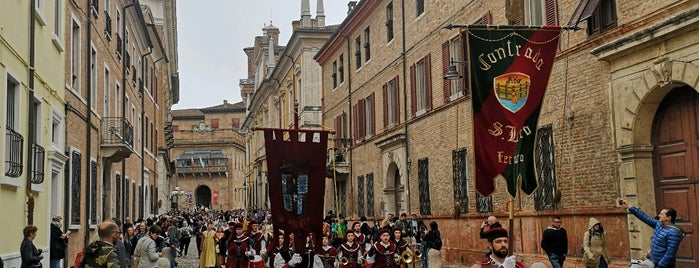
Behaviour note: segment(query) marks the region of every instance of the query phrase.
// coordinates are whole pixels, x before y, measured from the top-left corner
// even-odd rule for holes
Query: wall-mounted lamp
[[[464,65],[468,64],[468,61],[456,61],[452,58],[450,61],[450,65],[447,71],[444,75],[443,78],[446,80],[454,80],[462,78],[461,74],[458,72],[456,64],[460,64]]]

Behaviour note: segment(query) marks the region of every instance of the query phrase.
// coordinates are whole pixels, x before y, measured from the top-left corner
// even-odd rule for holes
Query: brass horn
[[[416,250],[415,254],[413,255],[417,258],[421,258],[423,254],[422,253],[420,250]]]
[[[408,264],[413,262],[413,255],[409,250],[405,250],[400,256],[401,259],[404,263]]]
[[[349,259],[346,257],[342,257],[340,260],[341,265],[348,265],[349,263]]]

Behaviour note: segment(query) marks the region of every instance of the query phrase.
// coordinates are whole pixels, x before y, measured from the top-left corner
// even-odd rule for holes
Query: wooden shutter
[[[387,99],[388,96],[387,87],[388,84],[384,84],[382,88],[383,98],[383,126],[385,130],[388,125],[388,113],[389,103]]]
[[[400,107],[399,102],[400,104],[399,97],[399,79],[397,75],[394,79],[394,89],[393,87],[394,93],[394,118],[396,125],[400,122]]]
[[[359,103],[353,105],[352,109],[353,111],[353,115],[352,117],[353,123],[352,123],[354,131],[353,130],[353,135],[352,135],[355,141],[358,141],[359,139],[359,113],[358,109]]]
[[[372,136],[375,135],[376,135],[376,119],[375,112],[376,114],[375,105],[375,93],[373,92],[372,91],[370,105],[370,110],[371,114],[369,115],[371,118],[371,123],[370,127],[371,127]]]
[[[341,118],[340,116],[336,116],[334,121],[335,137],[335,141],[334,143],[336,148],[339,148],[341,143],[340,144],[340,139],[342,138],[341,134],[342,134],[340,130],[341,126]]]
[[[431,66],[431,54],[428,54],[425,58],[425,71],[426,97],[425,103],[426,107],[426,110],[431,110],[432,108],[432,87]]]
[[[468,66],[472,63],[469,60],[469,55],[470,51],[467,50],[468,46],[467,45],[468,40],[467,37],[467,33],[462,32],[461,36],[462,60],[468,63],[465,65],[461,65],[460,68],[462,76],[462,92],[464,96],[467,96],[469,91],[470,86],[470,82],[469,77],[470,75]]]
[[[444,75],[448,72],[450,64],[450,43],[451,42],[447,41],[442,44],[442,59],[443,75]],[[443,79],[443,90],[444,104],[448,103],[451,95],[451,80],[447,79]],[[453,59],[456,60],[458,59]]]
[[[545,16],[546,20],[546,25],[558,25],[559,23],[558,24],[557,0],[545,0],[545,8],[546,12]]]
[[[365,99],[360,99],[358,105],[358,110],[359,118],[358,122],[359,124],[359,140],[364,140],[364,139],[366,135],[366,103]]]
[[[417,101],[416,96],[416,83],[415,64],[412,64],[410,68],[411,97],[411,113],[414,118],[416,114],[417,103],[415,102]]]

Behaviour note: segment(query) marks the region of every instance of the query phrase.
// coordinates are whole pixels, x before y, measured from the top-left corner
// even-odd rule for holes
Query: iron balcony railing
[[[5,149],[6,156],[5,165],[5,175],[11,177],[18,177],[22,175],[23,167],[23,150],[22,150],[24,138],[12,128],[7,125],[6,139],[6,143],[7,147]]]
[[[336,147],[332,148],[328,148],[327,161],[327,166],[331,167],[333,164],[338,165],[344,165],[348,164],[349,158],[349,149],[352,140],[348,138],[341,138],[339,139],[334,139],[333,142]]]
[[[45,155],[45,149],[41,146],[35,143],[32,146],[33,160],[32,165],[32,175],[31,182],[34,184],[39,184],[43,183],[44,179],[45,169],[44,171]]]
[[[122,144],[130,146],[128,147],[133,147],[133,127],[125,118],[121,117],[105,117],[103,121],[103,126],[104,134],[102,144],[109,144],[113,145]]]

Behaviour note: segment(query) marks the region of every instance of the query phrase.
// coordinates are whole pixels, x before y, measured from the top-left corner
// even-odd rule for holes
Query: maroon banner
[[[484,196],[490,195],[495,189],[494,179],[503,178],[507,181],[508,193],[514,197],[519,186],[526,194],[530,194],[538,187],[534,167],[534,146],[540,109],[556,54],[561,28],[557,26],[545,26],[541,28],[530,28],[518,26],[499,26],[494,28],[468,29],[468,43],[471,62],[470,73],[472,96],[474,140],[474,152],[476,168],[476,190]]]
[[[322,130],[265,129],[259,129],[264,131],[266,156],[268,175],[269,194],[274,231],[276,235],[282,229],[289,242],[288,235],[294,233],[294,247],[296,252],[305,252],[305,238],[312,233],[316,245],[320,246],[322,237],[322,223],[324,204],[328,131]]]

